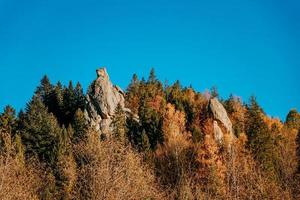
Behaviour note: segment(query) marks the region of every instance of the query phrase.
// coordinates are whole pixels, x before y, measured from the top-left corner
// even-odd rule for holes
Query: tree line
[[[300,170],[300,114],[294,109],[288,113],[285,122],[267,115],[254,96],[244,103],[239,97],[232,95],[227,99],[220,99],[216,86],[204,93],[197,92],[191,86],[183,87],[178,80],[172,85],[164,84],[156,78],[154,68],[147,79],[139,79],[135,73],[126,90],[125,105],[131,110],[131,114],[125,114],[121,105],[117,106],[111,125],[112,138],[103,138],[87,123],[84,112],[86,104],[83,90],[79,82],[74,86],[71,80],[66,87],[60,83],[52,84],[47,76],[44,76],[25,109],[17,114],[12,106],[6,106],[0,116],[0,199],[296,199],[300,198],[299,178]],[[225,134],[223,143],[219,144],[214,140],[213,119],[209,109],[209,99],[218,97],[226,110],[232,123],[236,138],[233,142]]]

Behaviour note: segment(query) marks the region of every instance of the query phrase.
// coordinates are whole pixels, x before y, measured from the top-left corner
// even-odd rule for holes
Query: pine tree
[[[167,99],[168,102],[174,104],[177,110],[183,111],[184,110],[184,106],[183,97],[182,87],[179,81],[177,80],[172,86],[166,89],[166,93]]]
[[[47,75],[43,75],[45,76],[41,79],[40,84],[37,88],[35,92],[35,95],[39,97],[44,101],[42,102],[47,102],[48,98],[51,93],[53,89],[53,86],[50,81]]]
[[[131,82],[127,89],[126,98],[126,107],[128,107],[133,113],[137,114],[138,112],[139,105],[140,101],[140,93],[139,95],[140,89],[140,82],[136,74],[134,74],[132,78]]]
[[[269,173],[274,177],[271,178],[277,179],[276,174],[277,169],[276,167],[277,159],[276,144],[276,140],[272,137],[271,130],[269,130],[267,125],[262,117],[264,116],[263,111],[259,105],[254,97],[251,97],[250,104],[248,107],[247,116],[246,129],[246,133],[248,137],[248,147],[251,151],[255,159],[258,160],[261,165],[263,170]],[[274,126],[273,131],[276,131]]]
[[[88,127],[84,114],[80,108],[76,111],[73,122],[72,123],[72,127],[74,131],[74,134],[72,138],[72,141],[76,143],[77,142],[86,138],[88,130]],[[70,130],[69,132],[71,132]]]
[[[148,101],[150,98],[150,100],[156,97],[157,96],[164,96],[163,87],[162,83],[156,78],[155,72],[153,68],[152,68],[147,82],[144,82],[143,78],[140,83],[140,96],[144,98],[144,100]]]
[[[285,122],[288,127],[293,129],[297,129],[297,131],[300,127],[300,113],[298,113],[296,109],[292,109],[288,114],[286,118],[286,122]]]
[[[255,97],[251,97],[250,101],[250,105],[248,105],[247,117],[246,130],[247,135],[249,140],[249,147],[252,149],[256,149],[259,147],[256,147],[258,141],[255,140],[258,136],[266,134],[268,128],[266,124],[264,122],[262,116],[263,115],[261,107],[258,104]]]
[[[11,106],[7,106],[4,108],[4,112],[0,114],[0,130],[1,130],[10,134],[14,134],[14,133],[16,129],[17,124],[17,120],[14,108],[11,107]]]
[[[153,149],[155,149],[157,145],[158,144],[163,142],[163,130],[162,132],[163,117],[157,111],[153,109],[145,102],[143,102],[140,108],[139,113],[142,130],[143,131],[144,130],[148,137],[151,145],[152,150]]]
[[[156,77],[154,68],[152,68],[149,75],[148,82],[148,83],[153,84],[157,82],[157,78]]]
[[[78,109],[84,110],[85,104],[85,98],[81,84],[79,82],[76,84],[75,91],[76,107]]]
[[[63,123],[64,116],[63,105],[63,87],[61,83],[59,81],[54,88],[52,92],[52,95],[51,104],[48,104],[47,106],[49,110],[49,112],[53,113],[56,117],[60,124],[61,126]]]
[[[224,104],[227,112],[231,120],[233,125],[233,129],[236,136],[238,136],[245,131],[245,110],[246,110],[243,105],[240,98],[236,97],[231,94],[228,100],[226,100]]]
[[[69,123],[70,124],[73,119],[75,113],[77,109],[76,103],[76,96],[72,81],[70,81],[68,87],[64,89],[63,94],[63,111],[64,115],[63,124],[65,124],[67,127]]]
[[[22,124],[23,130],[21,130],[21,137],[24,144],[26,148],[27,154],[35,156],[36,155],[42,161],[46,162],[50,164],[54,164],[56,157],[58,140],[60,133],[61,135],[61,130],[57,121],[53,114],[49,113],[47,107],[43,103],[41,99],[36,96],[34,96],[31,101],[27,106],[25,115]]]
[[[131,82],[128,87],[128,91],[137,92],[137,89],[139,85],[139,80],[137,74],[134,74],[131,80]]]
[[[120,142],[125,143],[126,139],[126,131],[127,133],[126,126],[126,117],[123,109],[121,105],[122,104],[118,104],[115,110],[111,125],[113,137],[120,141]]]
[[[126,122],[126,126],[128,139],[131,143],[136,149],[142,149],[142,136],[141,129],[142,129],[141,125],[134,115],[132,113],[131,115],[127,117]]]

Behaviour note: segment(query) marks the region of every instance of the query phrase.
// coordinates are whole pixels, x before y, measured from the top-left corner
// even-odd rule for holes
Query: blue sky
[[[60,80],[66,84],[68,80],[79,81],[86,88],[95,77],[95,68],[106,65],[114,83],[125,89],[133,73],[146,77],[151,67],[155,67],[158,77],[163,81],[167,79],[172,82],[178,79],[186,86],[192,84],[199,92],[216,85],[221,95],[226,98],[231,92],[246,100],[254,93],[257,97],[259,102],[269,115],[284,118],[290,108],[300,109],[300,86],[299,82],[300,66],[300,2],[296,0],[279,1],[275,0],[186,0],[182,1],[150,0],[126,0],[122,1],[110,0],[84,0],[80,1],[70,0],[0,0],[0,110],[8,103],[18,110],[24,107],[44,74],[48,75],[53,82]]]

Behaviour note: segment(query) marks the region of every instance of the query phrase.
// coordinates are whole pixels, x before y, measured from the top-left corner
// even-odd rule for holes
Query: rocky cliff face
[[[86,105],[85,115],[87,120],[92,127],[97,131],[99,131],[104,134],[108,134],[110,131],[110,126],[113,115],[116,108],[119,103],[125,110],[124,105],[125,100],[124,97],[124,93],[118,86],[114,86],[110,80],[106,68],[101,68],[96,70],[97,78],[90,86],[87,92],[86,99],[87,107]]]
[[[215,138],[218,143],[222,143],[224,138],[224,134],[229,134],[231,139],[234,139],[235,137],[233,131],[232,123],[229,118],[225,109],[221,103],[219,102],[217,98],[213,98],[210,100],[209,107],[211,112],[213,116],[214,122],[214,134]]]

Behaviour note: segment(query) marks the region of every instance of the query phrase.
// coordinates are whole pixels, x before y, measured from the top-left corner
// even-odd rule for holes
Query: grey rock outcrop
[[[96,71],[97,75],[97,79],[91,84],[87,92],[86,99],[86,103],[87,103],[85,112],[85,116],[90,125],[97,131],[106,134],[110,132],[110,126],[113,115],[116,108],[119,103],[123,107],[124,111],[128,112],[124,105],[125,105],[124,93],[120,87],[113,85],[109,78],[106,68],[101,68]]]
[[[231,139],[234,139],[235,137],[233,131],[232,123],[229,118],[225,109],[221,103],[219,102],[217,98],[214,98],[210,99],[209,107],[214,119],[214,125],[213,123],[214,129],[214,134],[215,138],[218,143],[222,143],[224,138],[224,134],[229,134]]]
[[[214,121],[213,123],[214,137],[217,143],[222,144],[224,136],[224,135],[220,127],[219,126],[217,121]]]

